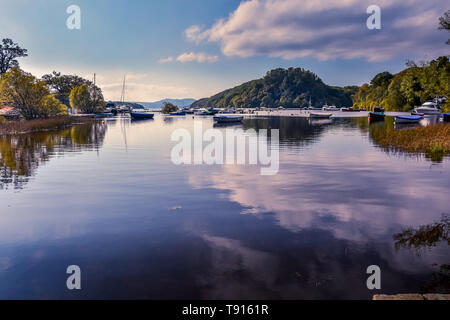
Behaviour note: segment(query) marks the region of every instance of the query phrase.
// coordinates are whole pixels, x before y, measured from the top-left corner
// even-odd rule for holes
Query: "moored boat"
[[[384,121],[385,117],[385,114],[380,112],[370,112],[368,118],[369,116],[369,121],[372,122],[380,121]]]
[[[310,118],[314,118],[327,119],[331,117],[332,115],[332,113],[316,112],[310,112],[309,115]]]
[[[198,109],[194,111],[194,115],[209,115],[209,112],[205,109]]]
[[[212,119],[218,123],[225,123],[240,122],[243,120],[243,116],[237,115],[217,115]]]
[[[341,108],[341,111],[344,112],[360,112],[360,110],[358,109],[354,109],[353,107],[349,107],[347,108]]]
[[[411,112],[411,116],[412,115],[424,116],[426,114],[423,113]]]
[[[395,122],[398,123],[416,123],[422,120],[423,118],[423,116],[415,115],[407,115],[403,116],[396,116],[395,118]]]
[[[94,116],[96,118],[107,118],[112,117],[115,115],[111,112],[106,112],[102,113],[95,113]]]
[[[215,115],[219,113],[219,110],[211,108],[212,109],[207,110],[209,116],[210,115]]]
[[[337,107],[333,105],[333,106],[324,105],[322,109],[324,111],[338,111],[341,110]]]
[[[384,108],[380,107],[375,107],[373,111],[369,113],[369,122],[371,122],[384,121],[385,117],[385,112]]]
[[[152,119],[154,118],[154,114],[149,112],[141,111],[137,111],[131,110],[130,113],[130,115],[133,120],[137,120]]]
[[[418,113],[422,113],[426,115],[440,115],[442,112],[437,103],[431,101],[427,101],[419,107],[415,108],[414,111],[414,112]]]
[[[186,112],[182,112],[183,111],[179,112],[173,112],[169,114],[172,116],[185,116],[186,114]]]

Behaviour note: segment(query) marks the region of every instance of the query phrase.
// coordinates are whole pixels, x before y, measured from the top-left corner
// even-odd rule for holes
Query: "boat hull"
[[[140,112],[131,112],[130,115],[132,119],[137,120],[152,119],[154,118],[154,114],[150,113]]]
[[[328,119],[333,115],[330,113],[315,113],[311,112],[309,115],[310,118],[323,119]]]
[[[395,118],[395,122],[398,123],[416,123],[420,122],[423,118],[422,116],[416,116],[410,115],[412,116],[396,116]]]
[[[243,116],[214,116],[214,121],[218,123],[229,123],[238,122],[242,122],[243,118]]]
[[[370,112],[369,115],[369,121],[372,122],[380,121],[384,121],[385,117],[385,114],[383,113],[374,112]]]

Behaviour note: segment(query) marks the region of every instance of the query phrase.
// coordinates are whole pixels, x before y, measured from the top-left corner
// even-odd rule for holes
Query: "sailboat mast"
[[[123,86],[121,96],[121,102],[124,103],[125,101],[125,88],[126,76],[124,76],[123,82]]]

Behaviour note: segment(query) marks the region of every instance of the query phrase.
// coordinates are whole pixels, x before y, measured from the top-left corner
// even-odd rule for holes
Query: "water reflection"
[[[418,255],[422,255],[424,249],[430,250],[440,245],[443,246],[450,246],[450,216],[445,213],[439,222],[421,226],[417,228],[408,228],[400,233],[394,235],[395,246],[397,250],[402,249],[414,249]],[[438,269],[422,289],[423,293],[432,292],[450,293],[450,260],[443,264],[433,263],[433,267]]]
[[[371,124],[366,118],[354,118],[353,122],[362,132],[367,133],[371,141],[378,147],[388,154],[394,154],[416,158],[424,157],[429,160],[438,163],[442,162],[446,154],[438,150],[435,152],[428,152],[424,153],[416,152],[408,152],[395,147],[386,146],[386,140],[389,141],[389,138],[395,130],[403,130],[427,126],[431,124],[436,124],[440,121],[438,116],[426,116],[420,123],[412,124],[397,124],[394,117],[389,116],[383,121],[379,121]]]
[[[154,121],[133,123],[127,118],[121,118],[100,135],[97,143],[81,138],[70,139],[68,148],[59,135],[47,159],[58,153],[62,155],[45,166],[23,192],[0,191],[0,298],[63,298],[214,299],[370,299],[374,292],[367,290],[365,269],[370,265],[379,264],[383,273],[383,293],[417,292],[436,270],[431,264],[447,265],[450,254],[448,247],[439,245],[420,257],[410,250],[396,250],[392,236],[408,228],[418,228],[438,220],[448,206],[450,183],[450,160],[433,165],[423,159],[394,157],[372,144],[367,119],[334,119],[330,122],[312,122],[299,118],[246,119],[234,128],[255,129],[280,128],[280,172],[274,176],[261,176],[258,166],[224,165],[175,166],[170,160],[171,148],[175,143],[170,141],[171,132],[179,128],[193,129],[194,123],[190,116],[167,122],[157,114]],[[65,290],[65,269],[72,264],[81,265],[85,287],[80,293]],[[212,118],[203,117],[204,131],[214,126]],[[85,152],[89,144],[102,146],[98,153]],[[81,149],[76,157],[70,157],[71,144]]]
[[[7,189],[12,186],[15,189],[21,189],[28,182],[30,177],[34,175],[38,167],[47,161],[53,156],[62,154],[68,152],[87,150],[100,147],[106,133],[106,125],[97,121],[96,123],[79,125],[59,131],[31,133],[33,134],[7,135],[0,136],[0,189]]]
[[[340,289],[351,286],[352,292],[347,297],[365,297],[369,295],[363,286],[362,270],[369,260],[381,266],[385,275],[392,278],[384,283],[387,287],[413,292],[433,270],[429,260],[449,259],[449,247],[423,257],[416,257],[404,252],[397,252],[390,240],[394,231],[409,225],[419,226],[439,217],[446,205],[450,186],[448,163],[434,171],[423,161],[409,161],[399,157],[393,157],[368,143],[366,138],[378,130],[394,130],[392,117],[383,123],[369,125],[367,118],[338,119],[315,126],[303,119],[272,118],[245,120],[243,126],[247,129],[280,128],[280,171],[276,176],[266,177],[258,175],[258,168],[247,166],[228,166],[209,168],[194,168],[188,171],[190,184],[198,190],[219,189],[223,197],[240,205],[242,216],[255,217],[260,221],[272,221],[287,232],[277,231],[264,237],[268,241],[275,241],[276,245],[272,246],[264,241],[258,242],[255,236],[243,236],[237,231],[226,232],[218,227],[202,236],[212,250],[212,275],[205,282],[215,290],[208,291],[207,298],[232,298],[231,292],[242,292],[245,297],[291,298],[346,297]],[[415,280],[409,282],[410,288],[402,282],[406,280],[405,274],[416,274]],[[243,234],[251,234],[249,226]],[[362,255],[371,256],[367,261]]]
[[[333,121],[327,120],[324,122],[320,120],[309,120],[303,117],[296,117],[292,118],[284,117],[272,117],[268,118],[261,118],[245,119],[243,122],[243,126],[244,130],[250,129],[254,129],[257,131],[261,129],[279,129],[279,134],[280,142],[283,143],[308,144],[318,140],[320,136],[327,128],[331,128]]]

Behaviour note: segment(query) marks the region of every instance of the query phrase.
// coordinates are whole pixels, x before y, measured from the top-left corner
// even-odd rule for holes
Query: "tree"
[[[51,94],[45,82],[37,80],[35,77],[30,74],[23,71],[17,67],[12,67],[11,70],[2,75],[0,83],[0,103],[10,105],[20,112],[23,117],[28,120],[32,119],[45,118],[62,115],[67,112],[67,108],[63,105]]]
[[[83,84],[92,85],[92,82],[90,81],[75,75],[63,75],[59,72],[53,71],[53,73],[45,75],[42,78],[43,81],[45,81],[55,95],[55,97],[59,99],[64,105],[70,106],[70,101],[69,97],[71,92],[74,88]]]
[[[419,105],[428,100],[440,96],[450,97],[450,63],[448,57],[443,56],[434,60],[417,63],[410,61],[406,62],[408,68],[393,76],[387,72],[380,73],[372,80],[371,85],[363,85],[359,90],[357,94],[353,96],[355,106],[364,107],[372,107],[376,105],[382,105],[386,110],[399,111],[409,110],[415,106]],[[450,107],[447,101],[441,108],[445,110]]]
[[[50,95],[45,96],[42,100],[39,106],[39,113],[45,117],[47,118],[50,117],[54,117],[67,114],[68,109],[66,105],[60,103],[59,99],[57,99],[54,95],[50,94]]]
[[[445,30],[450,31],[450,10],[446,11],[443,16],[439,18],[440,23],[439,24],[439,29],[441,30]],[[448,39],[446,43],[450,45],[450,39]]]
[[[167,114],[178,111],[178,107],[172,103],[166,102],[163,107],[162,112],[162,113]]]
[[[22,48],[16,43],[14,43],[10,38],[4,38],[0,44],[0,74],[6,73],[10,68],[20,66],[16,58],[28,56],[27,50]]]
[[[372,80],[370,84],[374,86],[380,86],[387,87],[393,77],[394,76],[390,73],[386,71],[376,75]]]
[[[88,114],[102,112],[105,108],[105,104],[101,90],[101,89],[93,85],[83,84],[74,88],[71,92],[69,97],[71,108],[80,110],[82,113],[86,113]]]

